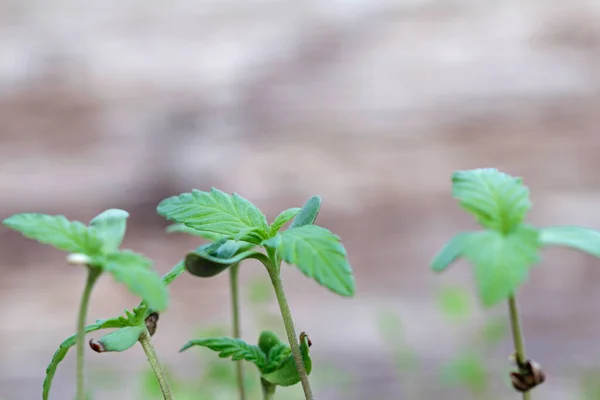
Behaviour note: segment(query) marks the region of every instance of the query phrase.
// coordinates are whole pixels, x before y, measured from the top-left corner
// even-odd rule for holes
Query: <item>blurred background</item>
[[[106,0],[101,2],[1,0],[0,13],[0,219],[21,211],[60,214],[86,222],[105,208],[125,208],[131,215],[124,246],[147,254],[163,274],[199,243],[198,238],[163,232],[168,223],[154,212],[160,199],[196,188],[238,192],[264,210],[270,222],[284,208],[302,205],[309,196],[320,193],[324,203],[317,222],[342,236],[357,278],[356,298],[340,299],[289,267],[283,275],[297,329],[309,332],[315,364],[313,375],[317,399],[518,399],[507,381],[512,344],[504,321],[506,307],[481,310],[474,293],[469,265],[462,261],[440,277],[429,271],[430,259],[453,234],[476,226],[450,197],[450,175],[455,170],[491,166],[524,178],[532,193],[533,208],[528,221],[541,225],[571,223],[600,229],[600,2],[539,0],[493,2],[469,0],[174,1]],[[39,398],[46,366],[59,343],[74,332],[76,312],[85,271],[65,265],[65,255],[2,227],[0,233],[0,399],[30,400]],[[545,250],[543,261],[519,293],[528,355],[543,365],[548,380],[533,395],[544,400],[600,399],[596,378],[600,378],[599,261],[566,249]],[[178,399],[237,399],[232,387],[232,363],[203,348],[176,353],[188,338],[215,332],[230,333],[227,274],[203,281],[184,274],[171,287],[171,308],[161,316],[154,340],[160,355],[171,371]],[[159,399],[140,347],[124,353],[99,355],[88,350],[89,384],[95,399]],[[262,328],[282,329],[266,274],[258,264],[249,261],[241,270],[244,300],[243,337],[253,342]],[[109,277],[103,277],[93,293],[89,321],[118,315],[138,301]],[[74,353],[58,369],[51,398],[70,399],[74,392]],[[302,399],[300,386],[279,391],[279,399]],[[260,398],[254,370],[247,367],[254,398]]]

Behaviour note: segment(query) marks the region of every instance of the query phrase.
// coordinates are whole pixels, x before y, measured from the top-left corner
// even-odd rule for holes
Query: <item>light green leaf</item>
[[[540,242],[545,246],[553,245],[569,247],[580,251],[585,252],[597,257],[600,257],[600,232],[588,228],[576,226],[555,226],[541,229],[540,232]]]
[[[294,385],[300,381],[300,378],[297,369],[295,360],[290,351],[287,357],[283,358],[277,366],[275,366],[273,372],[263,372],[261,378],[272,384],[285,387]],[[301,333],[300,338],[300,349],[302,358],[307,374],[310,375],[312,368],[312,361],[309,352],[310,342],[305,333]]]
[[[116,253],[111,253],[106,256],[104,267],[106,271],[112,274],[116,281],[124,283],[132,293],[141,297],[147,303],[149,307],[158,311],[162,311],[168,307],[168,292],[159,275],[149,268],[152,264],[151,260],[140,254],[127,250]]]
[[[457,287],[443,287],[438,293],[438,307],[446,317],[456,322],[460,322],[466,320],[473,313],[473,305],[468,292],[461,288]]]
[[[99,253],[103,245],[101,239],[85,225],[78,221],[69,221],[65,216],[59,215],[50,215],[34,213],[15,214],[4,220],[3,224],[10,228],[19,232],[25,237],[36,240],[41,243],[50,245],[60,250],[75,253],[81,253],[89,255],[95,255]]]
[[[275,235],[282,227],[299,213],[303,209],[295,207],[297,208],[290,208],[280,213],[275,219],[270,226],[269,235],[271,237]]]
[[[255,364],[260,369],[264,368],[266,364],[266,357],[262,350],[257,346],[251,345],[240,339],[228,337],[219,337],[199,339],[190,340],[181,348],[180,352],[183,352],[193,346],[203,346],[219,353],[219,358],[227,358],[231,357],[232,361],[246,360]]]
[[[275,249],[284,261],[297,266],[305,275],[314,279],[319,283],[334,292],[343,296],[352,296],[355,291],[355,282],[345,249],[337,235],[322,227],[314,225],[307,225],[288,229],[267,240],[263,244],[268,247]]]
[[[454,359],[443,368],[442,373],[443,381],[447,384],[460,386],[465,385],[470,389],[471,393],[475,395],[479,398],[486,393],[489,385],[489,378],[484,361],[477,355],[470,352],[465,352]]]
[[[185,193],[165,199],[158,205],[157,210],[159,214],[170,220],[181,223],[198,231],[227,236],[234,236],[250,228],[258,228],[261,234],[261,238],[266,238],[269,228],[266,218],[262,212],[248,200],[236,194],[230,195],[212,187],[211,192],[203,192],[195,189],[190,193]]]
[[[269,352],[267,359],[267,364],[264,370],[264,374],[269,373],[275,370],[283,363],[285,359],[291,355],[291,349],[287,344],[279,343],[272,347]]]
[[[126,211],[118,209],[109,209],[101,213],[91,220],[90,227],[95,231],[97,235],[104,243],[103,248],[103,252],[110,252],[117,251],[120,247],[126,231],[126,222],[129,215]]]
[[[507,233],[516,228],[524,219],[531,206],[528,188],[523,185],[521,178],[516,178],[492,168],[481,168],[472,170],[455,172],[452,176],[453,197],[459,200],[462,207],[476,216],[477,220],[483,227]]]
[[[313,196],[308,199],[304,205],[301,210],[296,216],[290,225],[290,229],[312,224],[314,223],[317,217],[320,210],[321,204],[321,196]]]
[[[51,361],[46,370],[46,376],[43,385],[43,400],[47,400],[48,398],[54,376],[59,363],[65,358],[70,348],[76,344],[77,335],[72,335],[60,344],[59,349],[54,354]],[[85,327],[85,332],[88,333],[102,329],[119,328],[123,326],[123,322],[116,318],[114,319],[100,320],[95,323]]]
[[[527,280],[530,268],[540,260],[539,251],[538,230],[527,226],[522,226],[510,234],[503,236],[500,232],[488,230],[471,234],[468,243],[465,247],[464,252],[465,257],[473,263],[476,282],[484,306],[490,307],[506,299],[515,292],[517,288]]]
[[[135,326],[127,326],[104,335],[98,340],[90,339],[90,346],[95,351],[99,353],[110,352],[122,352],[127,350],[137,343],[142,333],[147,329],[145,325],[137,325]]]
[[[167,286],[171,283],[185,271],[185,264],[183,260],[181,260],[168,272],[164,275],[161,279],[164,285]]]
[[[216,241],[225,237],[225,235],[212,233],[212,232],[199,231],[193,228],[189,227],[184,224],[180,223],[170,224],[166,229],[166,233],[182,233],[187,234],[193,236],[201,237],[211,241]]]
[[[431,265],[432,270],[436,272],[441,272],[448,268],[453,263],[462,255],[465,245],[468,241],[469,233],[465,232],[457,235],[452,238],[442,249],[436,256],[432,262]]]

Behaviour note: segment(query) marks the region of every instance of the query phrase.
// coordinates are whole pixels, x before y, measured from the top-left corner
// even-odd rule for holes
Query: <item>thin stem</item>
[[[233,327],[233,336],[236,338],[240,338],[241,334],[239,306],[238,273],[239,269],[239,263],[230,266],[230,288],[232,303]],[[243,361],[236,361],[237,382],[240,400],[246,400],[246,394],[244,382],[244,378]]]
[[[512,334],[515,348],[516,356],[519,365],[526,363],[525,349],[523,337],[521,328],[520,323],[518,309],[516,299],[514,295],[511,295],[508,300]],[[526,391],[528,392],[523,392],[523,400],[531,400],[531,395],[530,391]]]
[[[304,363],[302,357],[291,313],[285,294],[282,281],[281,280],[278,269],[273,266],[267,269],[273,285],[279,305],[291,350],[295,360],[296,366],[303,388],[306,400],[314,400],[314,398]]]
[[[154,347],[151,342],[150,335],[146,328],[140,336],[139,341],[142,346],[150,364],[157,378],[164,400],[173,400],[173,398],[169,384],[165,373],[159,360]]]
[[[85,352],[84,354],[85,332],[85,328],[91,293],[94,285],[101,273],[100,269],[87,266],[87,277],[83,293],[81,299],[77,322],[76,356],[76,400],[86,400],[85,385],[84,366]]]
[[[276,388],[276,386],[268,382],[261,378],[261,383],[263,396],[263,400],[273,400]]]

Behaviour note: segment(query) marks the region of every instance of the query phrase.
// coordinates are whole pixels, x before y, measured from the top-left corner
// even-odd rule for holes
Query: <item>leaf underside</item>
[[[228,337],[216,337],[212,338],[196,339],[188,342],[183,346],[180,352],[184,351],[194,346],[200,346],[208,348],[219,353],[219,358],[230,358],[234,361],[245,360],[254,363],[259,369],[263,369],[266,364],[266,357],[262,350],[257,346],[248,344],[241,339]]]
[[[313,196],[308,199],[304,205],[301,210],[296,216],[290,225],[290,228],[295,228],[307,225],[313,224],[317,217],[320,210],[321,204],[321,196]]]
[[[41,243],[50,245],[60,250],[72,253],[81,253],[89,255],[96,255],[101,251],[103,244],[102,240],[89,228],[79,221],[71,221],[62,215],[50,215],[35,213],[23,213],[14,215],[4,220],[3,224],[8,227],[19,232],[25,237],[36,240]]]
[[[94,230],[103,243],[103,252],[110,252],[117,251],[121,245],[126,231],[126,222],[130,214],[120,209],[108,209],[92,219],[90,223],[90,229]]]
[[[185,259],[185,268],[193,275],[200,277],[212,277],[227,269],[233,264],[238,263],[247,258],[256,258],[261,254],[251,250],[255,245],[247,242],[231,240],[222,240],[212,244],[208,244],[201,246],[194,252],[189,253]]]
[[[432,270],[436,272],[441,272],[445,270],[460,257],[461,257],[465,246],[468,242],[469,237],[469,233],[462,233],[453,237],[442,249],[436,256],[432,262],[431,265]]]
[[[524,219],[531,206],[529,198],[529,189],[523,185],[521,178],[516,178],[492,168],[481,168],[472,170],[455,172],[452,176],[452,187],[453,197],[459,200],[462,207],[474,215],[483,227],[507,233],[516,228]]]
[[[198,231],[227,236],[234,236],[245,230],[258,228],[264,239],[269,229],[266,218],[262,212],[248,200],[236,194],[230,195],[212,187],[211,192],[203,192],[195,189],[190,193],[185,193],[165,199],[158,205],[157,210],[159,214],[170,220],[181,223]]]
[[[465,257],[474,265],[474,274],[480,297],[484,306],[490,307],[501,301],[505,300],[517,290],[519,286],[527,280],[530,268],[539,261],[539,235],[536,229],[526,226],[522,226],[509,235],[503,235],[499,232],[488,230],[470,233],[468,242],[463,250]]]
[[[334,292],[343,296],[352,296],[355,291],[355,282],[351,267],[348,261],[346,251],[337,235],[322,227],[314,225],[307,225],[295,228],[291,228],[279,233],[274,237],[264,242],[265,246],[275,249],[284,261],[289,264],[296,265],[301,272]]]

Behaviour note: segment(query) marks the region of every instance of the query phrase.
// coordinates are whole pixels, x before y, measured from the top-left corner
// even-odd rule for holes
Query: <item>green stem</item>
[[[262,391],[263,395],[263,400],[273,400],[276,388],[276,386],[261,378]]]
[[[150,335],[146,328],[140,336],[139,341],[142,346],[150,364],[157,378],[164,400],[173,400],[173,398],[169,384],[164,371],[156,353],[154,346],[152,345]]]
[[[303,388],[306,400],[314,400],[314,398],[304,363],[302,357],[291,313],[285,294],[282,281],[279,275],[279,269],[274,265],[267,269],[273,285],[279,305],[291,350],[295,360],[296,366]]]
[[[524,364],[526,361],[524,341],[520,324],[518,309],[516,299],[514,295],[511,295],[508,300],[512,334],[515,348],[516,358],[519,364]],[[531,400],[531,395],[530,391],[526,391],[528,392],[523,392],[523,400]]]
[[[240,338],[241,334],[239,306],[238,273],[239,269],[239,263],[230,266],[230,289],[232,301],[233,329],[233,336],[236,338]],[[243,361],[236,361],[237,382],[240,400],[246,400],[246,395],[244,381]]]
[[[101,273],[100,269],[87,266],[87,279],[81,299],[77,322],[76,356],[76,400],[86,400],[85,385],[84,366],[85,352],[84,354],[85,334],[85,328],[91,293],[94,285]]]

